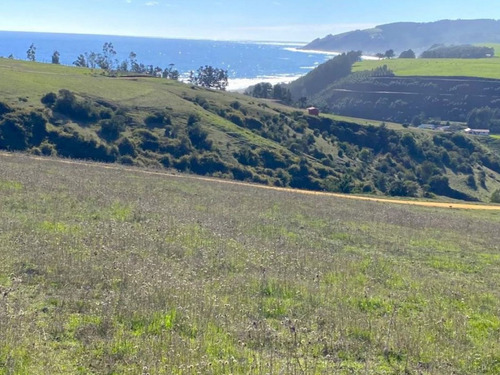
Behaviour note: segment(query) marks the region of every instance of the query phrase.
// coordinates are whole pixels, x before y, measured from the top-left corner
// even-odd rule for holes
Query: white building
[[[468,128],[463,131],[466,133],[472,135],[476,135],[489,136],[490,132],[490,130],[486,129],[472,129]]]

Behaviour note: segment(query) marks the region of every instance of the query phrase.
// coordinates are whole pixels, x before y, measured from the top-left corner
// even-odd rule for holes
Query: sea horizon
[[[172,63],[184,78],[188,76],[190,71],[195,71],[202,66],[209,65],[227,70],[229,81],[227,89],[231,91],[241,91],[250,86],[260,82],[276,83],[287,83],[300,77],[332,57],[332,53],[304,51],[300,50],[306,43],[290,41],[268,41],[246,40],[233,41],[205,39],[169,38],[90,34],[15,31],[0,31],[0,57],[7,57],[11,55],[16,59],[27,60],[27,51],[32,43],[36,48],[36,62],[51,63],[52,54],[58,50],[61,64],[71,66],[80,54],[95,52],[100,53],[104,43],[112,43],[117,53],[115,58],[120,62],[128,59],[130,52],[136,53],[138,63],[156,66],[165,69]]]
[[[290,44],[295,45],[306,45],[311,42],[309,41],[274,40],[270,39],[269,40],[249,39],[229,39],[209,38],[195,37],[197,38],[183,37],[153,36],[143,36],[120,34],[116,34],[86,33],[46,31],[37,31],[15,30],[8,30],[0,29],[0,33],[14,33],[37,34],[46,34],[84,36],[113,37],[120,37],[144,39],[156,39],[179,40],[209,41],[232,42],[251,43],[264,44],[269,43],[273,44],[276,43],[280,45]]]

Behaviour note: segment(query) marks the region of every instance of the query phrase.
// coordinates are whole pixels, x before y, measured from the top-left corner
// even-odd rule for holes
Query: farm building
[[[309,114],[309,115],[318,116],[319,116],[320,112],[320,110],[318,108],[314,107],[310,107],[308,108],[307,109],[307,110]]]
[[[472,129],[468,128],[463,131],[466,133],[472,135],[478,135],[489,136],[490,132],[490,130],[486,129]]]

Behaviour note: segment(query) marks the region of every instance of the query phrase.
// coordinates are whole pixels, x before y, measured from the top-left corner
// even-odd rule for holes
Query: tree
[[[95,52],[85,53],[85,57],[87,61],[85,66],[92,68],[90,69],[95,69],[97,66],[97,56],[98,56]]]
[[[110,43],[106,42],[103,46],[102,50],[102,54],[98,54],[96,62],[99,67],[100,68],[109,72],[113,69],[114,62],[114,58],[116,54],[116,51],[115,51],[112,43]]]
[[[60,64],[60,53],[58,51],[54,51],[53,55],[52,56],[52,64]]]
[[[467,125],[471,128],[484,128],[489,129],[492,122],[496,116],[496,111],[490,107],[486,106],[487,107],[475,108],[468,114],[467,119]]]
[[[384,56],[389,59],[393,58],[395,55],[394,50],[390,49],[386,51]]]
[[[165,70],[163,72],[163,77],[168,79],[177,80],[179,79],[179,74],[178,70],[174,69],[174,65],[172,62],[167,69],[166,67]]]
[[[221,69],[206,65],[205,67],[200,67],[194,77],[194,83],[199,86],[218,89],[223,91],[226,89],[228,82],[228,75],[226,70]]]
[[[416,58],[415,52],[411,49],[409,49],[409,50],[401,52],[401,55],[400,53],[399,58],[404,59],[412,59]]]
[[[81,53],[73,63],[73,65],[74,65],[78,67],[87,67],[87,62],[85,56],[82,54]]]
[[[27,51],[27,59],[30,61],[35,61],[36,59],[36,48],[34,44],[32,43]]]
[[[263,82],[256,84],[252,89],[251,87],[249,91],[249,95],[250,95],[257,98],[268,98],[270,97],[273,90],[273,86],[270,83]]]

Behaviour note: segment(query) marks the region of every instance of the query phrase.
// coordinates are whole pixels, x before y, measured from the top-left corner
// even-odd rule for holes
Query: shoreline
[[[227,91],[232,92],[244,93],[245,90],[250,87],[259,83],[269,83],[273,85],[280,84],[287,84],[301,77],[307,73],[299,75],[288,75],[266,76],[251,78],[230,78],[228,81]]]
[[[343,53],[344,52],[333,51],[329,51],[315,50],[305,49],[295,48],[289,47],[291,48],[284,48],[287,50],[293,52],[305,53],[310,54],[314,54],[332,56],[337,56]],[[369,55],[362,55],[361,58],[363,60],[381,60],[378,57]]]

